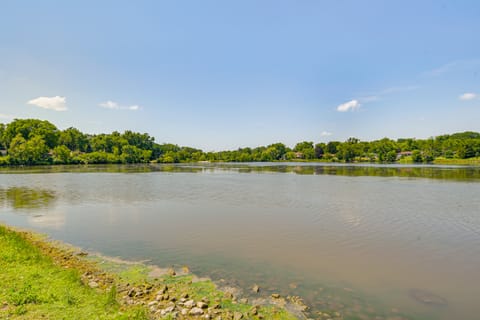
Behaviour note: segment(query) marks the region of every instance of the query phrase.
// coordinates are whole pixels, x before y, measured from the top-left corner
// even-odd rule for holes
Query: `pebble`
[[[243,318],[243,314],[242,313],[237,311],[238,312],[234,312],[234,318],[232,319],[236,320],[239,320]]]
[[[195,307],[193,308],[189,311],[190,316],[191,315],[195,315],[193,316],[197,315],[196,316],[204,314],[204,312],[201,308],[197,307]]]
[[[185,307],[190,309],[194,307],[196,305],[194,301],[195,300],[189,300],[185,302],[184,305]]]

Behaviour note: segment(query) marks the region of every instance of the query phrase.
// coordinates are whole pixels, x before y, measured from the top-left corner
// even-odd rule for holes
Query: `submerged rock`
[[[446,299],[433,293],[420,289],[410,289],[409,292],[410,297],[411,297],[418,302],[422,303],[423,304],[434,306],[445,306],[448,304]]]

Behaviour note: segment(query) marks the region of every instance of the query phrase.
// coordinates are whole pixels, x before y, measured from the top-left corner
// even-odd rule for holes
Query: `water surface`
[[[478,319],[480,287],[480,168],[471,167],[437,166],[360,166],[313,164],[275,164],[176,165],[49,167],[0,170],[0,220],[13,225],[32,228],[47,233],[55,238],[96,251],[129,259],[147,259],[162,266],[187,264],[195,273],[244,288],[245,292],[254,284],[260,285],[264,294],[279,292],[285,295],[301,295],[312,308],[312,318],[318,310],[337,310],[348,319],[366,319],[396,317],[411,319]],[[443,303],[427,303],[429,297],[439,297]]]

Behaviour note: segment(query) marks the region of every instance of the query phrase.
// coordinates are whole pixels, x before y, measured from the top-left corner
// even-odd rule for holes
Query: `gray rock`
[[[257,285],[255,285],[252,287],[252,291],[256,293],[258,293],[260,291],[260,287]]]
[[[175,306],[170,306],[164,309],[167,313],[170,313],[174,311],[175,310]]]
[[[196,305],[194,300],[189,300],[185,302],[184,305],[185,307],[190,309],[192,308]]]
[[[94,288],[98,288],[99,286],[99,284],[98,283],[94,281],[91,281],[88,283],[89,287]]]
[[[208,305],[206,303],[199,301],[201,302],[197,302],[197,307],[204,309],[208,308]]]
[[[240,312],[234,312],[234,316],[233,318],[234,320],[238,320],[243,319],[243,314]]]
[[[204,313],[203,309],[202,309],[198,307],[196,307],[192,308],[189,312],[190,315],[198,316],[204,314]]]

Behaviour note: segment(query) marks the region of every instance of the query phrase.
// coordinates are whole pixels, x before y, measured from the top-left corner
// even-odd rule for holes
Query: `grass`
[[[116,299],[115,286],[105,292],[93,289],[83,284],[78,270],[74,268],[67,268],[57,265],[52,258],[45,255],[21,233],[0,226],[0,284],[0,318],[5,319],[141,319],[147,319],[138,308],[121,309]]]
[[[288,320],[297,318],[284,309],[273,305],[264,305],[256,307],[259,315],[251,315],[252,305],[238,302],[235,298],[218,290],[212,281],[197,281],[195,277],[189,274],[180,276],[164,275],[154,279],[149,278],[149,267],[142,264],[123,264],[118,262],[106,261],[99,258],[89,259],[85,258],[72,249],[49,242],[34,233],[19,231],[0,225],[0,319],[144,319],[158,319],[158,314],[154,317],[144,305],[153,300],[159,288],[168,286],[168,295],[177,299],[186,296],[190,299],[208,301],[219,306],[222,318],[229,319],[238,311],[244,315],[243,319],[265,319]],[[127,303],[126,293],[133,288],[153,288],[132,304]],[[190,316],[181,316],[180,319],[197,319]],[[95,281],[94,290],[88,282]],[[165,300],[164,307],[172,301]],[[166,315],[163,319],[168,319],[171,315]]]
[[[454,158],[450,159],[441,157],[437,157],[433,162],[434,164],[451,165],[480,165],[480,157],[471,158],[465,159],[458,159]]]

